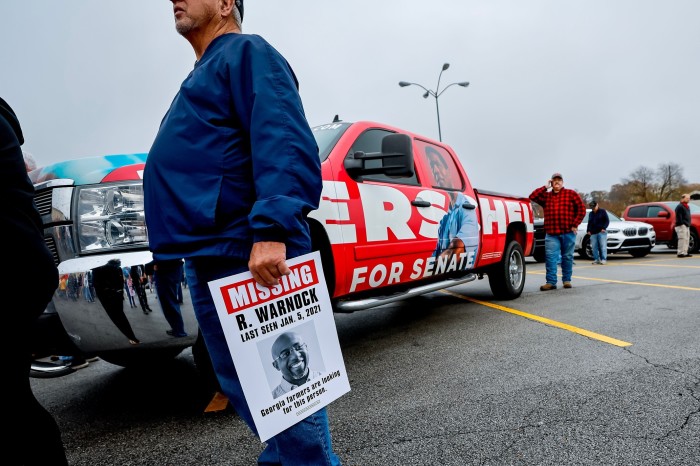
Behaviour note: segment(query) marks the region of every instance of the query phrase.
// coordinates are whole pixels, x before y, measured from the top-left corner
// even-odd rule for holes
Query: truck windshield
[[[351,124],[352,123],[333,123],[329,124],[321,125],[312,128],[313,134],[319,149],[319,156],[322,163],[327,158],[337,142]]]

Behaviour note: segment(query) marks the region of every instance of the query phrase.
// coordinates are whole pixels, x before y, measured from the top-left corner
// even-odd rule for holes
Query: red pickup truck
[[[448,145],[377,122],[335,122],[313,128],[322,162],[323,189],[319,207],[309,217],[314,248],[319,251],[336,312],[351,312],[405,299],[488,276],[490,288],[499,300],[520,297],[525,281],[525,257],[533,253],[533,213],[529,199],[474,189],[455,153]],[[123,268],[125,283],[134,268],[146,269],[151,260],[143,208],[142,173],[147,154],[130,154],[78,159],[44,167],[29,173],[35,184],[37,205],[43,217],[46,241],[53,251],[62,281],[44,318],[52,323],[41,339],[44,353],[70,354],[71,347],[51,345],[53,340],[68,341],[85,353],[98,355],[109,362],[124,366],[144,364],[165,357],[171,358],[193,343],[198,332],[186,287],[181,306],[188,337],[175,339],[166,335],[167,323],[160,312],[142,313],[136,305],[124,306],[123,313],[104,309],[92,279],[97,269],[116,262]],[[158,310],[157,295],[150,290],[144,296],[151,308]],[[130,344],[127,333],[137,337],[139,345]],[[34,373],[51,371],[37,364]]]

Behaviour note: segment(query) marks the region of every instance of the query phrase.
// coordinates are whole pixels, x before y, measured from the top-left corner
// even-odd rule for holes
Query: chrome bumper
[[[140,351],[163,348],[190,347],[196,340],[198,329],[188,288],[183,284],[182,288],[183,302],[179,305],[188,336],[176,338],[165,333],[171,328],[164,316],[155,290],[152,284],[145,291],[147,302],[152,312],[144,313],[136,296],[135,307],[131,303],[126,290],[123,290],[123,306],[115,308],[112,302],[109,313],[99,298],[97,291],[92,287],[83,285],[83,278],[87,272],[104,265],[111,259],[120,259],[122,268],[139,265],[143,266],[153,260],[149,251],[139,251],[90,256],[67,260],[58,265],[59,276],[66,279],[66,286],[59,286],[53,297],[53,304],[69,337],[76,346],[85,353],[90,354],[138,347]],[[130,330],[139,342],[136,346],[130,342]]]

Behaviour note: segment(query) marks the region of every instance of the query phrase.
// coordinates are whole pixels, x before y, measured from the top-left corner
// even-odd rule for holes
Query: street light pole
[[[405,87],[413,85],[422,88],[425,92],[423,95],[424,98],[431,96],[435,98],[439,139],[442,142],[441,132],[441,128],[439,106],[439,98],[450,86],[457,85],[463,87],[469,86],[469,82],[455,82],[448,85],[440,91],[440,84],[442,73],[450,67],[449,63],[444,63],[440,72],[437,83],[436,90],[432,90],[428,89],[422,85],[417,83],[402,81],[398,82],[400,87]]]

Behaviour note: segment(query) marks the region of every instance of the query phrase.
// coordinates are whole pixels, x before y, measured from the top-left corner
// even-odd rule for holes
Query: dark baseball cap
[[[239,11],[241,19],[242,22],[244,14],[244,9],[243,0],[235,0],[235,5]]]
[[[563,181],[563,175],[562,177],[561,173],[555,172],[551,177],[551,179],[558,178],[562,179]]]

